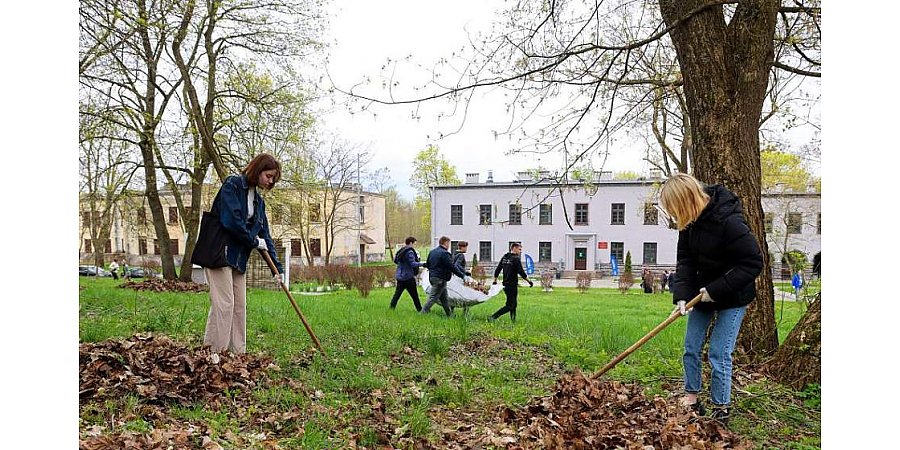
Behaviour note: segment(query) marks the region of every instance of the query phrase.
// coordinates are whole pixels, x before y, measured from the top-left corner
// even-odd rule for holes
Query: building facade
[[[675,266],[678,231],[669,228],[667,220],[658,208],[658,190],[664,180],[659,177],[634,180],[613,180],[610,173],[603,172],[592,182],[573,181],[562,185],[530,173],[520,173],[518,180],[507,182],[479,181],[479,174],[466,174],[466,184],[433,187],[432,212],[433,246],[441,235],[446,235],[454,242],[464,240],[469,242],[469,254],[477,256],[478,261],[497,262],[515,241],[523,244],[523,253],[531,256],[537,267],[568,271],[599,270],[608,275],[614,259],[620,267],[630,251],[633,266]],[[804,252],[810,258],[820,250],[820,194],[795,195],[789,203],[783,194],[764,195],[763,206],[773,224],[769,239],[770,253],[779,259],[784,251],[797,250]],[[792,217],[791,233],[779,234],[776,217]],[[789,237],[787,248],[772,243],[785,235]],[[797,213],[806,226],[796,227]]]

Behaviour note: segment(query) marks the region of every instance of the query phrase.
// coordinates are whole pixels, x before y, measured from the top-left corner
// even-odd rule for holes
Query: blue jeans
[[[740,307],[714,311],[705,311],[694,308],[689,312],[685,338],[683,359],[685,392],[697,394],[701,389],[701,353],[710,323],[715,319],[710,337],[708,355],[711,368],[710,396],[713,404],[723,406],[729,405],[731,400],[732,370],[732,355],[739,330],[747,307]]]

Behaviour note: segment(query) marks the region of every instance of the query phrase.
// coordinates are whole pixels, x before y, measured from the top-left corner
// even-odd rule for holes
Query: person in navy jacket
[[[258,189],[271,190],[281,177],[281,166],[270,154],[261,154],[252,159],[240,175],[231,175],[225,179],[215,199],[211,210],[218,211],[220,221],[225,231],[225,259],[228,265],[220,268],[204,268],[209,287],[210,307],[204,337],[204,345],[209,345],[215,363],[218,359],[217,353],[227,350],[238,355],[246,351],[246,279],[245,274],[250,253],[259,249],[269,253],[279,272],[276,277],[279,281],[284,270],[277,256],[274,243],[271,237],[265,209],[265,202]]]
[[[683,354],[685,403],[702,415],[706,412],[698,398],[701,387],[701,353],[708,334],[709,338],[708,360],[711,367],[710,398],[714,408],[710,416],[727,425],[730,415],[732,372],[732,354],[746,307],[755,297],[755,280],[762,270],[763,260],[759,246],[744,217],[740,200],[722,185],[705,186],[689,174],[679,173],[667,179],[660,192],[661,207],[673,218],[678,232],[675,278],[670,283],[674,302],[683,316],[689,312]],[[703,300],[689,311],[685,310],[686,302],[701,294]]]
[[[431,287],[426,304],[420,312],[423,314],[429,313],[432,305],[439,301],[448,317],[452,316],[452,311],[449,305],[447,283],[454,274],[467,281],[470,279],[458,266],[453,263],[449,250],[450,238],[442,235],[439,240],[439,245],[430,251],[426,261],[425,267],[429,270],[429,282]]]
[[[395,277],[397,281],[395,292],[390,303],[390,309],[395,309],[398,301],[404,290],[406,290],[412,299],[417,311],[421,311],[422,307],[420,301],[417,288],[416,278],[419,268],[424,265],[420,261],[419,257],[413,246],[417,241],[415,237],[410,236],[406,238],[404,247],[397,252],[394,258],[397,268]]]

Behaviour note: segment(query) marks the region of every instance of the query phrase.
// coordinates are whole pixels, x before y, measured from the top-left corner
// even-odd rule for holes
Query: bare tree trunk
[[[777,350],[778,342],[774,316],[774,301],[761,201],[761,172],[759,142],[759,122],[774,56],[773,39],[779,2],[775,0],[759,0],[738,3],[730,22],[726,23],[722,6],[710,6],[675,27],[670,34],[678,55],[692,130],[693,164],[695,175],[704,182],[722,184],[733,190],[742,201],[749,226],[759,242],[764,260],[764,270],[756,282],[757,299],[750,305],[738,343],[740,349],[751,358],[770,356]],[[660,0],[662,15],[667,24],[672,24],[704,5],[705,0]]]
[[[797,390],[803,389],[809,383],[821,383],[821,299],[817,298],[809,307],[807,311],[785,340],[766,367],[767,371],[772,378],[792,387]]]

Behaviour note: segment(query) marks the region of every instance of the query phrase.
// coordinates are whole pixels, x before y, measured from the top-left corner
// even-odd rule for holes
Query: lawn
[[[371,419],[373,404],[397,420],[396,435],[440,441],[440,429],[466,418],[478,423],[505,406],[513,408],[550,393],[557,378],[568,371],[594,372],[664,319],[673,308],[670,295],[631,293],[624,295],[613,289],[592,289],[584,294],[563,287],[546,294],[537,288],[520,290],[517,323],[512,324],[507,316],[492,324],[485,319],[503,303],[503,294],[448,320],[437,307],[429,316],[418,315],[405,294],[394,312],[387,308],[393,289],[376,289],[365,299],[352,290],[317,296],[295,295],[297,302],[325,349],[328,357],[311,352],[311,340],[282,292],[249,290],[247,352],[271,356],[277,369],[272,371],[274,382],[243,392],[233,392],[234,404],[163,405],[166,419],[148,412],[138,396],[81,404],[80,425],[81,434],[111,436],[127,431],[149,435],[156,429],[171,428],[175,419],[184,426],[202,429],[224,448],[320,448],[344,448],[378,442]],[[192,348],[201,344],[208,307],[207,293],[152,293],[119,288],[114,280],[81,279],[79,335],[81,343],[127,338],[137,333],[163,334]],[[758,448],[819,448],[819,391],[793,392],[754,376],[735,390],[736,415],[731,429],[755,442]],[[678,320],[605,376],[610,379],[642,383],[650,395],[670,395],[680,387],[680,356],[685,320]],[[803,313],[800,303],[776,304],[781,340]],[[261,426],[260,413],[280,412],[281,423]],[[404,440],[391,440],[393,446],[402,447]],[[246,436],[266,436],[255,441]]]

